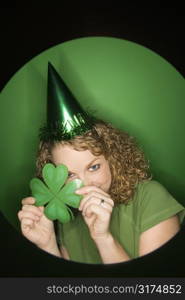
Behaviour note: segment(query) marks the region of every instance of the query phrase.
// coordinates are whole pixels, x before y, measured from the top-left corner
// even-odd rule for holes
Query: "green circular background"
[[[35,160],[38,143],[38,130],[45,120],[46,112],[47,86],[47,74],[48,60],[54,65],[83,107],[92,110],[96,116],[112,123],[119,128],[125,130],[136,137],[151,163],[151,168],[154,178],[161,182],[176,198],[180,203],[185,204],[185,157],[185,137],[184,133],[185,123],[184,113],[185,109],[185,88],[184,79],[180,73],[164,59],[150,50],[132,42],[115,38],[103,37],[88,37],[73,40],[60,44],[42,53],[30,61],[19,70],[6,85],[1,94],[0,109],[1,167],[0,198],[0,208],[8,220],[15,228],[19,228],[17,213],[21,206],[21,199],[30,195],[29,182],[34,175],[35,167]]]

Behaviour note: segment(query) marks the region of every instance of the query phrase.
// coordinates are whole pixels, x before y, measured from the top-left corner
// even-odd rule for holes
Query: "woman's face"
[[[89,150],[77,151],[72,148],[72,146],[58,144],[53,148],[52,153],[52,161],[56,166],[62,164],[68,166],[69,176],[68,180],[81,179],[84,185],[95,186],[101,188],[103,191],[108,192],[111,184],[111,174],[108,162],[105,159],[103,155],[98,156],[94,156]]]

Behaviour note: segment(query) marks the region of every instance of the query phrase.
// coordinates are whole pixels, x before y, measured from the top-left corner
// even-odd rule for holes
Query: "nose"
[[[83,185],[86,186],[93,185],[92,179],[90,177],[90,175],[89,177],[86,173],[86,175],[82,174],[79,174],[78,178],[82,181]]]
[[[89,181],[87,177],[84,177],[80,176],[79,178],[82,182],[84,186],[85,186],[89,185]]]

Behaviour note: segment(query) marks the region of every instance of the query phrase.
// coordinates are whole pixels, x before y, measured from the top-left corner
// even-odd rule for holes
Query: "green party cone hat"
[[[81,135],[92,128],[94,124],[93,122],[93,118],[88,115],[82,108],[73,95],[63,80],[59,75],[51,63],[48,63],[48,82],[47,105],[47,125],[40,129],[40,140],[45,141],[53,141],[68,140],[78,135]]]

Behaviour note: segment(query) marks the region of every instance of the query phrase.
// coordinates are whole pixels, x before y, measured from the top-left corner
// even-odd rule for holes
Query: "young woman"
[[[44,207],[36,207],[34,197],[28,197],[22,200],[22,208],[18,214],[23,235],[42,249],[54,255],[82,263],[114,263],[126,261],[146,254],[161,246],[175,235],[179,230],[184,214],[184,207],[176,201],[161,184],[151,179],[149,172],[149,167],[143,153],[136,144],[134,139],[126,133],[114,128],[109,124],[98,120],[92,122],[83,111],[52,66],[49,64],[48,101],[48,125],[42,132],[37,162],[37,176],[41,178],[41,170],[46,163],[51,162],[56,165],[64,164],[68,167],[69,173],[68,182],[77,178],[83,181],[84,186],[75,192],[83,196],[74,220],[64,224],[59,223],[56,237],[54,223],[44,215]]]
[[[43,213],[43,207],[34,206],[34,198],[30,197],[22,200],[23,207],[18,215],[21,222],[22,233],[40,248],[55,255],[81,262],[94,263],[113,263],[125,261],[149,253],[162,245],[176,234],[180,227],[180,216],[184,208],[172,197],[162,185],[152,180],[148,172],[149,168],[142,152],[137,146],[133,138],[126,134],[115,129],[110,125],[100,121],[95,126],[95,130],[91,130],[81,136],[77,136],[71,140],[51,143],[41,143],[37,164],[38,177],[41,177],[41,170],[45,163],[51,162],[56,165],[65,164],[70,172],[68,180],[81,179],[85,186],[75,192],[84,196],[79,207],[79,212],[73,221],[59,226],[59,249],[55,234],[53,222],[47,219]]]

